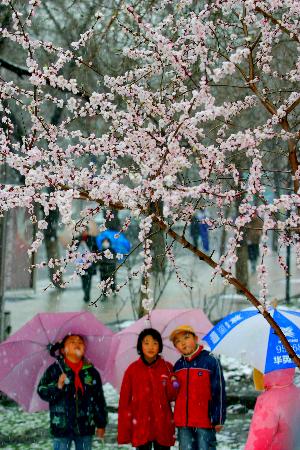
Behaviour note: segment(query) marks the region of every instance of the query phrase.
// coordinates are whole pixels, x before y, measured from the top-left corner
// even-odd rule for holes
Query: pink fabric
[[[103,382],[106,382],[105,375],[107,361],[111,351],[111,340],[114,333],[96,318],[92,313],[84,311],[77,312],[43,313],[39,313],[5,341],[0,344],[0,391],[5,393],[23,407],[26,411],[31,412],[48,409],[49,405],[38,396],[36,387],[42,375],[48,366],[56,360],[50,356],[47,345],[61,340],[68,334],[77,334],[83,336],[86,344],[86,358],[92,362],[100,373]]]
[[[264,376],[265,392],[260,395],[257,400],[250,428],[245,450],[294,450],[298,448],[299,438],[297,440],[296,433],[300,425],[300,389],[293,384],[293,380],[295,369],[286,369],[268,373]]]

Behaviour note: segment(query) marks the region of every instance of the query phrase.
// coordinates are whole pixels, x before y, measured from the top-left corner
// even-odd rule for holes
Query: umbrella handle
[[[58,359],[55,361],[57,361],[57,365],[58,364],[60,369],[63,374],[64,372],[64,371]],[[70,380],[67,376],[64,381],[64,384],[70,384]]]

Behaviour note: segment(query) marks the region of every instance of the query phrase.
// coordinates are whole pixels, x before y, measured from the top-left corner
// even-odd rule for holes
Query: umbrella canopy
[[[112,342],[112,347],[111,356],[107,366],[106,379],[119,390],[124,373],[128,366],[138,358],[136,347],[139,333],[146,328],[154,328],[161,333],[164,346],[162,356],[168,361],[172,363],[179,359],[180,355],[169,340],[169,336],[174,329],[178,326],[186,324],[192,326],[200,339],[212,328],[212,324],[202,310],[198,309],[154,309],[149,316],[144,316],[125,329],[114,335]]]
[[[33,412],[48,408],[48,403],[41,400],[36,391],[40,379],[47,367],[56,360],[49,355],[49,344],[53,344],[61,340],[68,334],[77,334],[83,336],[86,344],[86,358],[91,361],[99,371],[105,383],[105,368],[109,353],[113,332],[103,324],[90,312],[63,312],[61,313],[41,313],[37,315],[0,345],[0,390],[21,405],[26,411]]]
[[[96,238],[96,243],[99,250],[102,250],[102,243],[104,239],[108,239],[111,243],[112,250],[113,250],[117,253],[125,255],[126,254],[128,254],[131,248],[131,245],[129,241],[125,236],[124,234],[119,232],[115,230],[108,229],[100,233]]]
[[[239,359],[243,362],[249,364],[265,373],[280,369],[295,367],[295,365],[289,357],[285,349],[280,340],[263,316],[258,312],[256,308],[248,308],[244,310],[230,314],[220,321],[203,339],[210,347],[214,353],[221,354]],[[299,357],[300,351],[300,312],[281,307],[276,309],[272,308],[268,311],[280,327],[289,342]]]

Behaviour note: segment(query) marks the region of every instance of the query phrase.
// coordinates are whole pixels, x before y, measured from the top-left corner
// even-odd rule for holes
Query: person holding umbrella
[[[44,401],[49,402],[50,416],[50,426],[53,439],[53,450],[69,450],[74,440],[76,450],[92,450],[92,438],[95,433],[100,438],[104,437],[107,420],[106,404],[103,392],[101,379],[98,372],[89,361],[84,358],[85,352],[85,342],[82,336],[69,334],[64,337],[61,343],[54,344],[51,350],[52,356],[58,348],[61,352],[56,362],[47,368],[38,385],[38,394]]]
[[[121,388],[119,404],[118,429],[118,444],[126,444],[130,443],[139,450],[169,450],[175,441],[175,430],[170,402],[175,399],[176,391],[175,378],[172,377],[172,365],[159,356],[163,349],[161,334],[153,328],[146,328],[139,334],[137,344],[137,351],[140,355],[139,359],[129,365],[124,376]]]
[[[84,248],[85,251],[83,252],[82,257],[78,259],[79,265],[85,262],[86,255],[93,253],[97,253],[98,249],[96,243],[95,236],[91,235],[88,230],[82,232],[81,236],[77,236],[79,243],[79,248]],[[85,303],[90,303],[90,296],[92,284],[92,278],[96,273],[96,262],[90,262],[88,266],[81,275],[82,288],[84,293],[84,297],[83,299]]]
[[[100,277],[101,281],[107,282],[104,291],[105,292],[110,289],[115,292],[116,287],[115,272],[117,264],[116,256],[115,252],[112,247],[111,242],[109,238],[105,238],[101,243],[102,247],[102,257],[98,262],[100,273]],[[110,278],[110,284],[109,280]]]

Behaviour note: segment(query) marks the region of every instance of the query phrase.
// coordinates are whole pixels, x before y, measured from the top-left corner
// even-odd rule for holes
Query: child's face
[[[179,352],[184,355],[188,355],[192,353],[196,350],[198,341],[198,337],[193,335],[192,333],[182,332],[183,333],[178,333],[175,337],[173,342],[175,347],[176,347]]]
[[[63,352],[67,358],[71,358],[79,361],[83,358],[85,351],[85,346],[84,342],[80,336],[72,335],[66,339],[64,346],[64,352]]]
[[[159,342],[152,337],[151,335],[146,335],[142,341],[142,351],[144,356],[146,360],[150,361],[155,359],[159,352]]]

